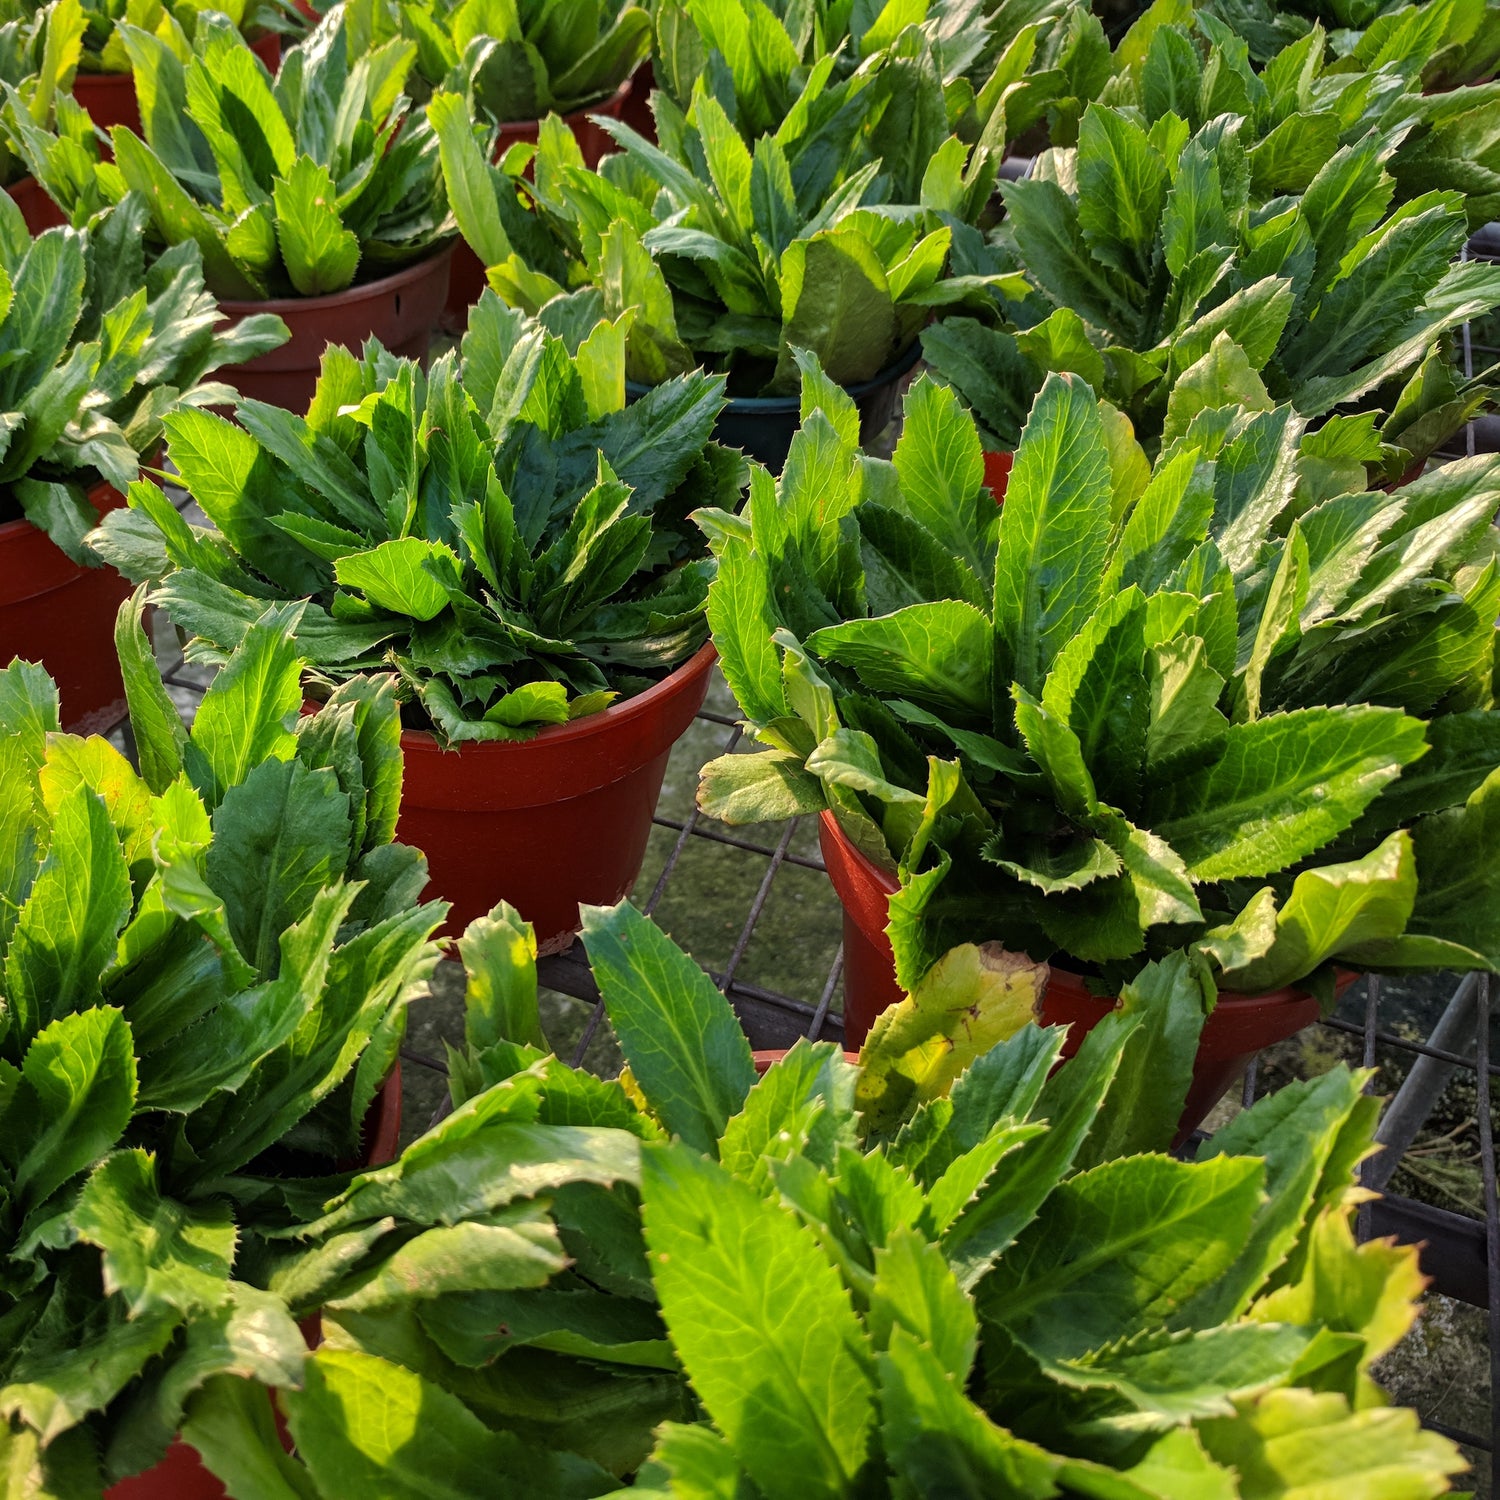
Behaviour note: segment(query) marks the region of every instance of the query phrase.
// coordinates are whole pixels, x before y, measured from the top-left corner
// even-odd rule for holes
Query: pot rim
[[[23,516],[0,524],[0,545],[26,532],[40,529]],[[109,480],[100,477],[96,482],[85,487],[85,496],[92,503],[96,495],[105,491],[114,491],[119,494]],[[146,459],[140,459],[141,468],[148,467]]]
[[[456,236],[431,255],[375,280],[356,284],[339,292],[310,297],[277,298],[261,300],[218,299],[219,310],[232,317],[244,317],[259,313],[274,313],[284,318],[314,309],[337,308],[380,297],[391,291],[423,279],[447,258],[451,258],[458,241]]]
[[[868,380],[842,387],[852,399],[857,400],[897,380],[907,373],[921,358],[922,351],[919,338],[889,365]],[[751,397],[728,396],[724,414],[767,415],[787,415],[800,413],[800,396]],[[656,387],[626,380],[627,394],[638,398]]]
[[[819,815],[822,823],[856,871],[888,897],[900,889],[845,834],[831,810],[826,809]],[[1234,1008],[1300,1004],[1310,997],[1310,992],[1295,982],[1256,995],[1219,989],[1214,1012],[1227,1005]],[[1049,958],[1044,961],[1049,969],[1083,987],[1087,979],[1080,972]],[[1340,965],[1336,970],[1336,993],[1342,993],[1360,975],[1358,971]],[[1096,996],[1090,990],[1087,995],[1104,1007],[1118,1002],[1107,996]],[[852,917],[848,907],[840,898],[844,911]]]
[[[428,730],[402,728],[401,735],[402,751],[440,755],[551,750],[559,746],[610,733],[632,720],[650,716],[659,702],[675,695],[687,682],[710,671],[717,660],[717,651],[711,639],[659,681],[643,692],[598,712],[565,724],[546,726],[529,739],[517,741],[473,741],[447,746],[440,745],[435,734]]]

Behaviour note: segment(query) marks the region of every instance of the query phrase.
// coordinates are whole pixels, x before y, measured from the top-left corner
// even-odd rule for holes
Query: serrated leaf
[[[729,1118],[739,1112],[756,1078],[750,1048],[728,1003],[699,966],[626,901],[613,908],[583,907],[583,939],[612,1023],[635,1082],[667,1129],[698,1150],[713,1156]]]
[[[79,1238],[103,1251],[105,1291],[123,1295],[134,1318],[171,1309],[184,1314],[215,1308],[229,1296],[230,1272],[239,1235],[225,1207],[211,1204],[191,1207],[162,1196],[158,1188],[153,1155],[135,1148],[114,1153],[99,1166],[84,1185],[71,1217]]]
[[[1295,710],[1228,727],[1222,756],[1209,766],[1152,790],[1151,827],[1181,855],[1196,880],[1266,874],[1287,866],[1331,840],[1350,825],[1379,791],[1420,755],[1425,743],[1420,723],[1389,709],[1362,706]]]
[[[863,1461],[874,1414],[874,1383],[858,1351],[868,1347],[846,1290],[809,1229],[778,1203],[766,1200],[684,1145],[649,1147],[643,1160],[643,1213],[655,1284],[665,1322],[699,1398],[768,1499],[844,1494]]]

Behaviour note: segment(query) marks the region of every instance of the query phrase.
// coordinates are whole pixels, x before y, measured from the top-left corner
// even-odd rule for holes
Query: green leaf
[[[967,564],[979,578],[990,576],[989,543],[997,516],[984,485],[983,453],[972,418],[965,413],[954,393],[924,375],[913,385],[904,402],[904,420],[893,458],[900,481],[899,502],[902,509],[928,532],[943,551]]]
[[[318,1500],[318,1493],[307,1470],[284,1452],[267,1390],[237,1374],[211,1377],[191,1398],[182,1427],[182,1438],[197,1450],[204,1464],[233,1493],[253,1493],[265,1500]]]
[[[978,1201],[969,1207],[944,1237],[944,1251],[964,1290],[972,1291],[994,1263],[1013,1244],[1069,1170],[1095,1120],[1120,1065],[1122,1051],[1139,1022],[1135,1015],[1116,1014],[1107,1016],[1087,1034],[1075,1056],[1045,1083],[1030,1116],[1049,1121],[1048,1133],[1023,1145],[1020,1150],[1000,1160]]]
[[[743,1110],[729,1120],[720,1143],[719,1158],[725,1169],[763,1190],[769,1181],[768,1159],[782,1160],[799,1154],[831,1170],[839,1144],[854,1146],[854,1099],[855,1073],[832,1043],[809,1044],[800,1037],[794,1047],[771,1065],[748,1094]]]
[[[636,1083],[666,1128],[698,1151],[713,1156],[730,1117],[740,1111],[756,1078],[750,1047],[729,1005],[700,967],[627,901],[613,908],[583,907],[583,936],[588,956],[621,1047]]]
[[[145,590],[142,586],[121,608],[115,625],[115,648],[120,661],[141,776],[152,792],[161,794],[183,770],[183,755],[188,737],[180,716],[163,683],[148,634],[144,628]]]
[[[489,168],[474,137],[470,116],[462,98],[456,93],[438,92],[429,101],[426,113],[438,139],[445,190],[459,229],[484,266],[499,265],[512,254],[512,246],[501,222]]]
[[[123,1304],[113,1302],[69,1341],[47,1341],[24,1348],[8,1371],[8,1383],[0,1389],[0,1417],[19,1416],[47,1445],[90,1414],[108,1407],[168,1344],[181,1319],[173,1312],[126,1319]]]
[[[79,1238],[103,1251],[105,1293],[123,1295],[134,1318],[170,1309],[185,1314],[213,1308],[228,1298],[231,1268],[238,1236],[226,1207],[212,1204],[192,1208],[162,1196],[157,1186],[154,1156],[135,1148],[110,1155],[87,1180],[73,1210],[72,1221]]]
[[[1181,855],[1196,880],[1265,874],[1285,867],[1333,839],[1352,823],[1379,791],[1422,753],[1425,743],[1421,723],[1391,709],[1355,706],[1298,710],[1228,727],[1222,756],[1211,765],[1151,789],[1151,827]]]
[[[375,606],[422,621],[434,620],[449,605],[451,592],[459,589],[460,564],[456,553],[446,544],[411,536],[389,540],[370,550],[343,556],[335,563],[335,576],[342,586],[359,590]]]
[[[1418,894],[1406,931],[1413,936],[1424,935],[1454,942],[1481,952],[1492,965],[1500,961],[1500,908],[1494,898],[1500,879],[1493,836],[1500,824],[1500,770],[1495,771],[1458,807],[1423,817],[1411,831],[1418,878]]]
[[[330,1200],[324,1217],[305,1227],[309,1237],[392,1215],[419,1224],[456,1223],[566,1184],[632,1182],[638,1178],[639,1142],[634,1136],[616,1129],[530,1124],[537,1109],[534,1076],[529,1090],[517,1087],[513,1078],[462,1104],[387,1167],[364,1172],[345,1193]]]
[[[1039,693],[1056,654],[1094,611],[1104,573],[1112,507],[1112,483],[1102,423],[1093,393],[1076,377],[1050,374],[1034,405],[1015,458],[1001,516],[994,599],[994,629],[1005,672],[1029,692]]]
[[[455,1293],[542,1286],[568,1266],[555,1228],[542,1212],[527,1205],[513,1223],[461,1223],[433,1228],[406,1242],[376,1266],[373,1275],[341,1293],[328,1304],[335,1312],[365,1311],[394,1305],[408,1307],[414,1302]]]
[[[1241,1323],[1200,1329],[1185,1334],[1165,1335],[1149,1330],[1117,1349],[1112,1348],[1086,1359],[1044,1362],[1043,1370],[1064,1385],[1081,1389],[1102,1389],[1116,1392],[1138,1412],[1148,1413],[1165,1423],[1233,1415],[1236,1403],[1285,1381],[1314,1336],[1310,1330],[1270,1324]]]
[[[781,289],[784,312],[783,342],[812,352],[832,381],[846,386],[872,379],[891,362],[898,349],[895,307],[880,258],[866,238],[855,230],[832,229],[790,242],[782,258]]]
[[[4,967],[11,1033],[24,1043],[55,1017],[99,1002],[102,971],[113,957],[116,938],[131,910],[131,886],[125,857],[105,804],[87,785],[78,784],[65,794],[54,811],[50,847],[16,919]]]
[[[1324,1483],[1369,1490],[1379,1486],[1392,1492],[1434,1495],[1442,1492],[1448,1478],[1465,1465],[1457,1450],[1445,1437],[1420,1430],[1416,1412],[1383,1406],[1351,1413],[1343,1396],[1336,1393],[1293,1389],[1266,1392],[1253,1406],[1232,1418],[1210,1419],[1196,1428],[1210,1457],[1235,1471],[1258,1492],[1292,1494]]]
[[[1197,957],[1179,949],[1143,967],[1133,980],[1120,988],[1119,1013],[1140,1019],[1126,1045],[1109,1094],[1108,1102],[1073,1161],[1075,1170],[1141,1152],[1167,1149],[1172,1145],[1194,1071],[1202,1028],[1217,998],[1207,965]]]
[[[992,692],[991,630],[988,619],[976,607],[956,599],[910,605],[882,618],[854,619],[816,631],[807,640],[808,648],[822,657],[850,667],[872,693],[909,698],[961,719],[989,721]]]
[[[810,1230],[778,1203],[759,1196],[686,1145],[648,1147],[643,1159],[643,1215],[654,1280],[665,1322],[699,1398],[768,1500],[814,1495],[834,1497],[846,1493],[863,1462],[874,1415],[874,1391],[863,1334],[846,1291]]]
[[[1080,123],[1077,148],[1078,216],[1085,240],[1098,259],[1122,273],[1144,280],[1150,268],[1150,256],[1168,189],[1168,167],[1139,124],[1119,111],[1097,105],[1086,110]]]
[[[547,1043],[541,1029],[537,1004],[536,941],[533,926],[503,900],[486,916],[472,920],[459,940],[459,951],[467,977],[465,997],[465,1043],[476,1053],[501,1040],[547,1049]]]
[[[1198,1160],[1220,1155],[1263,1158],[1266,1163],[1266,1202],[1259,1209],[1250,1235],[1231,1271],[1199,1294],[1184,1314],[1183,1325],[1205,1327],[1239,1318],[1303,1236],[1326,1172],[1331,1169],[1342,1138],[1369,1097],[1361,1093],[1364,1076],[1341,1065],[1316,1079],[1294,1082],[1255,1102],[1199,1148]],[[1341,1199],[1351,1172],[1332,1185]]]
[[[1100,799],[1128,809],[1139,805],[1146,733],[1149,725],[1150,695],[1145,666],[1145,606],[1139,590],[1132,585],[1110,596],[1056,655],[1042,691],[1042,703],[1048,714],[1071,727]],[[1104,873],[1113,873],[1118,867],[1118,856]]]
[[[1045,1500],[1058,1493],[1055,1477],[1063,1461],[997,1427],[964,1394],[933,1350],[901,1328],[894,1332],[889,1349],[878,1359],[883,1425],[881,1436],[892,1471],[904,1481],[908,1493],[932,1500],[956,1496],[1004,1496],[1022,1500]]]
[[[296,738],[291,729],[302,701],[301,675],[305,664],[299,655],[295,633],[301,614],[299,604],[272,606],[249,629],[225,668],[212,680],[195,716],[191,741],[212,774],[212,783],[198,788],[214,806],[232,789],[245,782],[251,772],[269,760],[289,761],[296,751]]]
[[[984,1283],[981,1312],[1003,1324],[1027,1349],[1044,1359],[1074,1360],[1156,1323],[1172,1326],[1174,1311],[1228,1268],[1243,1246],[1261,1200],[1265,1171],[1259,1160],[1223,1157],[1191,1166],[1164,1156],[1142,1155],[1108,1161],[1061,1184],[1043,1206],[1037,1220],[1004,1255]]]
[[[5,1152],[14,1166],[13,1194],[21,1204],[38,1204],[116,1145],[131,1117],[136,1097],[136,1069],[130,1030],[118,1009],[98,1006],[79,1014],[60,1017],[36,1035],[24,1056],[9,1128],[13,1133]]]
[[[933,1352],[950,1378],[961,1385],[968,1379],[978,1342],[978,1324],[973,1305],[959,1288],[937,1244],[911,1228],[900,1227],[874,1255],[874,1275],[867,1325],[877,1350],[889,1348],[894,1329],[901,1329]]]
[[[337,883],[350,862],[350,801],[330,770],[311,771],[303,762],[271,759],[258,764],[238,785],[231,785],[213,816],[214,838],[203,867],[207,883],[224,901],[231,931],[239,950],[260,974],[273,975],[280,935],[309,911],[318,892]]]
[[[292,286],[303,296],[320,296],[342,291],[352,284],[360,259],[360,238],[342,223],[338,205],[338,190],[327,168],[306,155],[299,156],[288,177],[277,177],[273,188],[277,238]]]
[[[1267,950],[1227,967],[1220,958],[1225,986],[1251,994],[1270,992],[1311,974],[1323,961],[1337,957],[1356,964],[1379,953],[1381,945],[1403,935],[1418,892],[1417,862],[1410,834],[1398,830],[1360,860],[1307,870],[1297,876],[1290,895],[1275,918],[1274,935]],[[1201,940],[1205,950],[1217,958],[1209,933]]]
[[[411,1370],[358,1351],[324,1348],[308,1359],[302,1390],[286,1390],[281,1397],[292,1439],[322,1493],[331,1494],[350,1488],[399,1500],[455,1500],[504,1488],[522,1493],[545,1474],[545,1456],[528,1450],[514,1434],[490,1430],[455,1396]]]

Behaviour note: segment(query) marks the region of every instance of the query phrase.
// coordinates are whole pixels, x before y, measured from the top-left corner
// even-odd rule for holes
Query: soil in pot
[[[860,1045],[877,1015],[904,996],[896,980],[893,953],[886,932],[888,899],[898,886],[849,842],[829,811],[820,817],[820,843],[828,873],[844,908],[844,1028],[847,1043]],[[1290,1037],[1319,1018],[1319,1005],[1311,994],[1294,986],[1257,996],[1222,994],[1201,1035],[1193,1077],[1179,1125],[1179,1143],[1196,1129],[1260,1050]],[[1072,1025],[1062,1056],[1073,1056],[1087,1031],[1114,1007],[1114,1000],[1092,994],[1081,977],[1053,965],[1037,1018],[1044,1024]],[[1338,986],[1345,989],[1357,976],[1344,972]]]
[[[0,524],[0,664],[17,657],[42,663],[58,685],[63,729],[82,735],[105,731],[124,718],[126,703],[113,637],[116,613],[132,586],[109,566],[90,568],[74,563],[45,533],[23,518]],[[124,496],[102,481],[88,491],[88,498],[100,515],[125,504]]]
[[[467,325],[468,313],[486,286],[485,268],[477,255],[466,242],[460,241],[455,248],[443,318],[444,329],[460,333]],[[590,115],[620,119],[634,98],[632,80],[628,80],[606,100],[565,116],[564,120],[577,140],[586,166],[595,169],[601,157],[615,149],[613,141],[603,129],[591,121]],[[520,143],[534,143],[538,140],[539,120],[505,122],[499,126],[493,159],[498,161],[511,146]]]
[[[391,274],[327,296],[256,301],[220,301],[220,310],[235,322],[258,313],[277,313],[292,331],[288,343],[247,362],[218,371],[218,377],[236,388],[241,395],[304,414],[313,398],[324,348],[333,343],[358,351],[372,335],[394,354],[424,361],[445,302],[452,245],[421,261]]]
[[[579,925],[579,903],[611,905],[628,893],[640,869],[670,750],[702,705],[716,656],[709,644],[648,691],[568,724],[546,728],[528,741],[470,744],[444,751],[429,732],[403,732],[404,780],[397,838],[426,852],[431,876],[426,896],[452,902],[446,932],[457,933],[504,898],[533,924],[543,955],[570,947]]]
[[[68,222],[66,217],[34,177],[29,175],[8,186],[6,190],[21,210],[28,231],[34,238],[49,228],[65,226]]]
[[[747,457],[761,463],[777,475],[783,470],[792,439],[800,425],[800,397],[731,397],[718,419],[713,436],[719,443],[741,449]],[[860,443],[867,448],[893,421],[903,381],[921,357],[921,344],[915,344],[872,380],[845,387],[860,413]],[[627,401],[641,398],[650,387],[627,380]]]
[[[143,131],[133,72],[80,72],[76,73],[72,92],[76,100],[88,111],[95,126],[107,133],[114,125],[124,125],[140,136]],[[251,49],[275,77],[281,56],[280,38],[276,33],[268,32],[250,44]]]

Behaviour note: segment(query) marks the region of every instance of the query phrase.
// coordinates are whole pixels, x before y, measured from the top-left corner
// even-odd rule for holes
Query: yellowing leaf
[[[1031,1020],[1048,976],[1048,967],[989,943],[962,945],[951,950],[932,967],[909,996],[877,1018],[861,1051],[861,1074],[855,1101],[871,1131],[893,1126],[915,1104],[943,1095],[967,1065]]]

